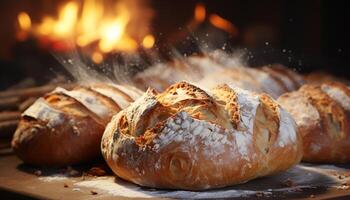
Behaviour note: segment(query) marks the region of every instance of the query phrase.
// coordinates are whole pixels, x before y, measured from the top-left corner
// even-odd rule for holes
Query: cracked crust
[[[237,128],[241,119],[240,118],[239,108],[238,99],[236,92],[225,85],[221,85],[223,86],[219,86],[213,89],[213,95],[215,99],[218,104],[222,104],[225,108],[226,112],[227,111],[234,128],[238,129]]]
[[[232,88],[226,85],[219,86],[208,93],[201,89],[186,82],[180,82],[170,87],[164,92],[159,94],[152,90],[147,91],[143,96],[115,116],[107,126],[102,139],[101,148],[103,156],[113,171],[121,178],[143,186],[165,188],[199,190],[222,187],[245,182],[254,178],[282,171],[299,162],[301,158],[301,141],[296,130],[296,126],[291,116],[267,95],[258,95],[236,88]]]

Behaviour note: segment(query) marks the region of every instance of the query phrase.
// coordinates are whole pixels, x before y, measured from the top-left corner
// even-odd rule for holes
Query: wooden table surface
[[[0,197],[24,199],[99,199],[158,198],[208,198],[267,199],[279,199],[283,198],[304,199],[324,199],[328,198],[345,199],[350,199],[350,189],[346,184],[350,179],[350,166],[338,166],[328,165],[316,166],[308,164],[299,165],[286,172],[272,176],[251,181],[247,183],[218,190],[212,190],[200,192],[159,190],[143,188],[137,186],[123,181],[111,175],[102,177],[80,176],[82,169],[78,167],[74,167],[79,173],[79,175],[71,176],[62,173],[61,169],[40,169],[41,175],[36,175],[38,168],[25,165],[9,150],[6,151],[2,150],[0,154]]]

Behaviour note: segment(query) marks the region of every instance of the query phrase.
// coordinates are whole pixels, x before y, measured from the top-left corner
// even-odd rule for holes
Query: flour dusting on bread
[[[45,100],[43,99],[45,98],[38,98],[27,110],[26,109],[22,115],[23,116],[28,116],[33,118],[36,119],[44,121],[48,121],[48,122],[47,126],[51,128],[52,128],[61,124],[64,123],[64,113],[49,106]]]
[[[321,87],[322,90],[328,95],[342,106],[346,110],[349,112],[350,112],[350,96],[345,93],[342,89],[326,84],[323,84]],[[349,91],[350,93],[350,88]]]
[[[158,94],[152,90],[148,90],[143,96],[113,118],[106,129],[102,141],[102,152],[111,169],[120,177],[140,185],[152,187],[199,190],[211,188],[216,188],[244,182],[254,178],[285,170],[301,160],[300,138],[295,127],[295,121],[267,95],[254,94],[244,90],[223,85],[207,92],[191,84],[185,82],[181,82],[170,87],[162,93]],[[261,115],[262,122],[256,123],[257,114]],[[277,128],[269,128],[269,122],[275,127],[277,122]],[[262,151],[260,147],[265,147],[267,151]]]

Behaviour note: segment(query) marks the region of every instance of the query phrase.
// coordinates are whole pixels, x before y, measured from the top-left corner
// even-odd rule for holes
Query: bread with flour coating
[[[283,105],[285,109],[289,111],[294,118],[298,126],[299,131],[303,138],[303,147],[304,155],[303,160],[310,162],[337,163],[350,163],[350,89],[345,85],[339,82],[327,82],[329,83],[317,84],[306,84],[297,91],[291,93],[287,93],[281,96],[278,100],[279,103]]]
[[[135,99],[140,96],[141,92],[130,86],[126,86],[107,84],[96,84],[86,87],[80,86],[71,90],[67,90],[59,88],[39,99],[23,113],[17,129],[13,137],[12,146],[16,154],[20,158],[26,163],[43,166],[58,166],[75,164],[93,159],[100,155],[100,143],[103,132],[106,125],[114,114],[125,108]]]
[[[271,64],[264,66],[255,68],[249,67],[244,66],[237,56],[230,55],[222,51],[215,51],[208,55],[216,62],[219,63],[226,68],[231,69],[238,68],[242,69],[237,73],[237,76],[241,76],[246,73],[252,80],[244,78],[240,79],[249,81],[248,84],[244,84],[242,88],[250,90],[256,92],[261,92],[253,87],[253,90],[244,86],[254,86],[256,82],[264,92],[267,93],[273,97],[277,98],[284,93],[296,90],[305,83],[304,79],[301,75],[289,68],[283,65],[279,64]],[[217,76],[217,79],[221,80],[221,77],[226,76],[223,72],[221,75]],[[233,79],[234,83],[237,82],[237,78]],[[227,84],[231,84],[228,81]],[[242,77],[246,77],[245,75]]]
[[[107,126],[103,136],[101,145],[102,153],[109,166],[117,176],[137,184],[150,187],[195,190],[200,190],[223,187],[248,181],[255,178],[272,174],[285,170],[299,162],[302,156],[301,139],[296,130],[296,125],[292,117],[271,98],[265,94],[257,95],[244,90],[223,85],[208,92],[186,82],[181,82],[171,86],[165,92],[157,94],[152,88],[127,108],[118,113]]]
[[[163,91],[172,84],[184,80],[196,83],[203,88],[212,88],[219,84],[227,84],[234,87],[239,87],[248,90],[260,93],[263,92],[267,93],[273,97],[277,98],[284,93],[296,90],[305,82],[299,74],[284,66],[277,64],[262,67],[258,68],[246,67],[231,55],[221,52],[214,52],[216,53],[199,56],[190,56],[183,59],[176,59],[171,62],[156,65],[147,69],[144,71],[137,74],[134,78],[134,80],[140,88],[146,89],[150,86],[158,91]]]
[[[265,72],[269,74],[277,83],[278,81],[278,85],[283,88],[283,92],[278,95],[279,96],[286,92],[289,92],[294,91],[300,88],[305,82],[304,78],[299,74],[291,69],[287,68],[287,67],[280,64],[274,64],[270,65],[264,66],[258,69]]]

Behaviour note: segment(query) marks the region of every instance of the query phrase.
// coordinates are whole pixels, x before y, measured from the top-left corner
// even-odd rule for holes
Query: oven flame
[[[57,37],[61,37],[63,38],[71,35],[74,30],[75,25],[77,21],[78,10],[79,8],[77,3],[75,2],[68,2],[62,9],[60,13],[59,11],[59,16],[58,21],[54,24],[53,29],[53,34],[57,35]]]
[[[139,31],[142,33],[129,33],[128,26],[133,19],[132,7],[128,6],[129,1],[116,1],[113,6],[106,6],[102,0],[85,0],[80,3],[77,1],[71,1],[63,4],[58,10],[58,17],[44,16],[40,23],[32,25],[30,17],[27,13],[23,12],[18,14],[19,33],[28,33],[40,39],[45,38],[55,42],[68,43],[73,40],[76,45],[82,48],[92,49],[91,57],[94,62],[99,63],[103,61],[103,54],[111,52],[132,52],[137,50],[141,45],[145,48],[152,48],[155,42],[154,36],[144,31]],[[145,29],[143,26],[139,29]]]
[[[144,38],[142,42],[143,47],[147,49],[152,48],[154,46],[155,40],[154,36],[150,34],[148,36],[147,34]]]
[[[18,21],[20,28],[24,31],[29,31],[31,27],[31,20],[29,15],[25,12],[20,12],[18,15]]]
[[[200,3],[199,3],[197,4],[196,4],[194,12],[194,17],[197,22],[201,23],[205,20],[206,16],[206,9],[204,4]]]
[[[211,14],[209,18],[210,23],[215,27],[219,29],[223,30],[229,33],[234,36],[236,36],[238,34],[238,30],[235,25],[234,25],[229,21],[223,18],[216,14]]]
[[[92,61],[97,64],[98,64],[102,63],[103,59],[103,54],[102,54],[99,52],[94,52],[91,57]]]
[[[192,20],[188,23],[188,27],[190,30],[194,30],[201,24],[207,22],[211,25],[230,34],[231,36],[236,37],[238,34],[238,28],[232,23],[228,20],[214,13],[207,13],[207,9],[203,3],[198,3],[195,5],[194,12],[194,16]]]
[[[26,40],[28,36],[28,32],[30,31],[32,23],[31,22],[30,16],[25,12],[20,12],[17,17],[19,28],[20,26],[20,30],[17,34],[17,39],[21,41]]]
[[[112,51],[114,48],[126,51],[131,51],[136,49],[137,48],[137,44],[130,38],[127,37],[129,36],[124,35],[125,31],[125,29],[130,19],[130,17],[129,13],[126,8],[125,8],[121,6],[122,7],[118,8],[119,12],[119,14],[117,17],[107,20],[103,21],[99,30],[99,35],[101,39],[99,42],[99,47],[102,51],[106,53]],[[121,43],[126,41],[128,41],[129,45],[127,44],[123,45],[123,43]],[[122,37],[125,37],[123,41]]]

